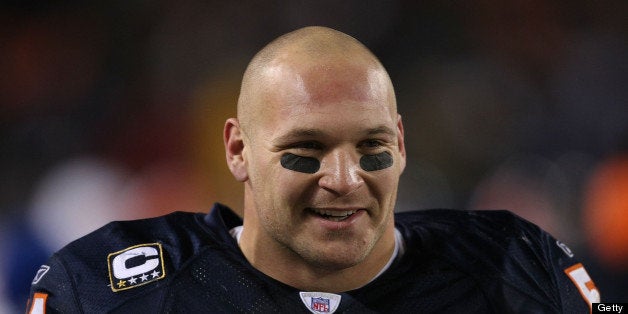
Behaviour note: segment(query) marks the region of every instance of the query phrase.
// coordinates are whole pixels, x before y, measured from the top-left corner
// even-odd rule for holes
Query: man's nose
[[[335,151],[327,155],[322,161],[320,170],[322,175],[319,180],[319,186],[339,196],[350,194],[361,187],[364,183],[363,179],[360,173],[359,159],[350,153],[341,151]]]

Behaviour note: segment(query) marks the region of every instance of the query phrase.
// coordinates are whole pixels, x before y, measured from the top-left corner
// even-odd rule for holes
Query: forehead
[[[374,101],[383,106],[391,105],[386,102],[388,88],[383,71],[370,67],[365,67],[349,63],[344,63],[340,64],[328,64],[313,66],[301,72],[295,72],[294,74],[302,85],[297,87],[304,89],[309,99],[309,104],[321,104],[348,101],[364,102],[367,105]]]
[[[295,106],[282,111],[272,123],[266,125],[268,139],[295,139],[316,138],[355,139],[377,134],[395,135],[395,124],[387,109],[382,106],[366,106],[362,103],[354,102],[348,102],[336,105],[332,104]]]
[[[287,127],[291,125],[314,128],[315,124],[330,127],[350,126],[355,127],[372,128],[384,124],[395,124],[396,111],[389,79],[384,71],[375,67],[366,67],[345,62],[324,64],[290,66],[280,65],[268,67],[264,76],[270,83],[264,94],[265,109],[260,112],[260,123],[269,124],[274,129],[280,126]]]

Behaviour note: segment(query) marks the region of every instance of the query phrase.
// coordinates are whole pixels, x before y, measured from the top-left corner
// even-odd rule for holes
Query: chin
[[[319,260],[309,262],[316,268],[328,271],[333,271],[333,272],[342,270],[350,268],[355,266],[359,264],[363,260],[355,259],[346,259],[342,260],[334,259],[327,259],[325,260]]]

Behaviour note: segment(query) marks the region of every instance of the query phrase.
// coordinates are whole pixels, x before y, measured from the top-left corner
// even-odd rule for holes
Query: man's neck
[[[385,232],[379,240],[376,246],[363,261],[354,266],[341,269],[318,267],[304,262],[302,258],[292,251],[285,250],[278,256],[267,251],[255,247],[247,236],[245,230],[241,230],[245,240],[239,243],[243,253],[252,266],[269,276],[285,284],[304,291],[341,292],[357,289],[367,284],[382,273],[390,264],[395,257],[399,248],[395,236],[394,229]]]

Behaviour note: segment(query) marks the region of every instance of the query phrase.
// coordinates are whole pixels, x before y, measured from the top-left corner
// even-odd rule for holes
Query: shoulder
[[[453,227],[459,227],[471,225],[476,226],[484,226],[490,229],[496,229],[507,232],[509,229],[503,226],[533,228],[539,228],[527,221],[507,210],[467,210],[445,209],[429,209],[427,210],[421,210],[396,213],[395,217],[397,222],[410,227],[428,227],[446,230]]]
[[[137,220],[112,222],[89,234],[69,244],[53,255],[46,265],[42,266],[31,288],[32,292],[43,292],[48,295],[47,306],[53,309],[70,312],[79,309],[89,312],[100,311],[127,299],[159,288],[167,275],[175,273],[183,264],[206,246],[218,243],[217,237],[204,222],[205,214],[198,213],[176,212],[160,217]],[[117,293],[123,290],[128,290],[125,294]]]
[[[93,232],[71,243],[56,253],[57,256],[66,259],[84,259],[88,260],[95,256],[109,255],[128,248],[152,243],[157,244],[167,251],[170,256],[181,257],[192,255],[204,243],[212,243],[208,241],[212,236],[211,232],[204,226],[203,221],[204,213],[175,212],[164,216],[137,220],[112,222]],[[171,258],[175,263],[178,258]]]
[[[401,213],[396,215],[397,228],[401,231],[410,249],[415,248],[435,254],[444,254],[453,260],[459,260],[464,264],[468,264],[469,258],[487,263],[498,265],[503,265],[506,260],[518,259],[531,264],[537,263],[540,258],[548,256],[562,263],[570,263],[571,257],[568,248],[534,224],[508,211],[502,210],[451,210],[435,209],[429,210]]]
[[[568,247],[534,224],[510,212],[502,210],[470,211],[464,210],[443,210],[437,209],[396,214],[396,223],[406,242],[409,260],[427,259],[447,269],[453,269],[471,278],[489,297],[493,295],[505,295],[516,296],[520,300],[529,300],[533,304],[549,304],[555,309],[562,309],[567,312],[588,307],[587,303],[599,300],[599,293],[588,275],[575,255]],[[509,308],[519,306],[503,301],[502,308]]]
[[[520,241],[524,244],[530,244],[530,241],[540,240],[548,235],[536,225],[506,210],[466,210],[432,209],[428,210],[398,213],[395,217],[397,226],[409,238],[419,237],[425,240],[432,238],[436,239],[447,237],[448,241],[453,244],[459,241],[465,245],[474,244],[484,247],[488,244],[500,246],[505,245],[511,245]]]

